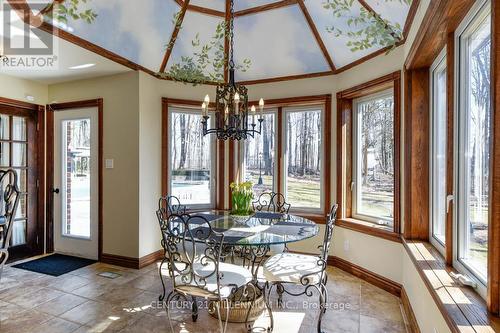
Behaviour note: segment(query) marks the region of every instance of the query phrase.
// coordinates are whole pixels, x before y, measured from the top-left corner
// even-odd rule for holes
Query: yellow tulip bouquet
[[[233,182],[230,185],[232,196],[232,209],[231,214],[236,215],[243,216],[247,216],[252,214],[251,204],[253,199],[253,183],[249,181],[241,183]]]

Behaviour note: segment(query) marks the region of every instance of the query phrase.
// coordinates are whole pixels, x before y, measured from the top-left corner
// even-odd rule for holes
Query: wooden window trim
[[[494,332],[500,331],[500,318],[496,317],[488,312],[487,304],[476,291],[467,286],[463,286],[458,283],[451,277],[450,273],[458,273],[456,270],[446,264],[446,260],[436,248],[430,243],[423,241],[415,241],[403,239],[403,245],[444,319],[452,332]]]
[[[339,225],[346,228],[390,240],[400,242],[400,163],[400,136],[401,120],[400,116],[401,106],[401,72],[397,71],[337,93],[337,195],[339,206]],[[382,228],[378,225],[367,223],[364,221],[352,218],[352,192],[349,185],[352,180],[352,167],[353,149],[352,145],[353,137],[353,130],[352,126],[353,120],[353,100],[357,98],[373,94],[391,88],[392,86],[394,97],[394,191],[394,226],[392,230],[388,228]]]
[[[170,180],[169,169],[170,160],[169,159],[169,136],[170,134],[168,130],[169,126],[169,107],[177,107],[195,109],[193,108],[199,109],[201,104],[197,101],[184,99],[162,98],[162,130],[161,155],[162,159],[161,172],[161,195],[164,196],[168,195],[168,184]],[[209,209],[224,209],[224,174],[225,164],[224,151],[225,153],[224,142],[216,142],[215,157],[215,169],[211,171],[215,173],[216,184],[215,185],[216,195],[214,196],[215,200],[212,207]],[[192,211],[206,210],[195,207]],[[215,107],[215,105],[212,101],[209,106],[211,108]]]
[[[331,134],[332,110],[331,106],[332,100],[331,94],[326,94],[322,95],[317,95],[272,99],[266,100],[266,108],[277,108],[277,157],[277,191],[283,193],[286,185],[283,181],[283,158],[284,154],[283,139],[283,121],[284,109],[289,107],[323,105],[324,119],[323,136],[324,140],[323,149],[323,181],[324,203],[323,212],[319,213],[309,212],[294,209],[293,213],[310,219],[320,224],[324,224],[331,207],[331,147],[332,143]],[[239,153],[236,159],[230,157],[230,170],[235,170],[235,165],[231,165],[232,162],[236,161],[237,165],[242,165],[243,161]],[[257,105],[259,101],[250,101],[248,105]],[[227,196],[231,197],[229,191]]]

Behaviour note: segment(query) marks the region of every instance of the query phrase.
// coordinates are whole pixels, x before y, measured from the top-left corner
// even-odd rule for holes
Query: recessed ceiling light
[[[90,67],[94,67],[96,65],[93,63],[88,63],[86,64],[78,65],[70,67],[68,68],[74,70],[90,68]]]

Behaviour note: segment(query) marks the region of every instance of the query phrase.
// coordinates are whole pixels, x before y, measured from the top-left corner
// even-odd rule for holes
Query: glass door
[[[14,108],[6,106],[0,106],[0,169],[13,168],[17,174],[18,187],[21,193],[19,205],[14,218],[13,231],[10,246],[10,260],[38,254],[40,251],[42,239],[38,234],[38,219],[37,215],[38,193],[37,144],[37,112],[35,111]]]

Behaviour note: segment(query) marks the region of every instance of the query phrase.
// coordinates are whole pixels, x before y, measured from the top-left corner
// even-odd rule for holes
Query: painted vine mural
[[[360,5],[357,0],[323,0],[322,5],[323,9],[329,12],[330,17],[335,21],[342,21],[347,23],[347,29],[334,25],[317,28],[324,29],[334,38],[343,37],[347,39],[346,45],[353,53],[375,47],[387,48],[389,52],[396,47],[403,38],[403,27],[398,23],[385,19]],[[224,50],[225,37],[230,30],[224,21],[221,21],[210,38],[206,41],[201,41],[199,32],[191,42],[192,54],[182,56],[164,72],[156,72],[157,76],[195,85],[206,82],[222,82],[224,78],[224,65],[228,60]],[[97,17],[97,13],[90,7],[91,0],[53,0],[33,18],[41,24],[43,21],[52,20],[67,24],[68,19],[79,20],[92,24]],[[251,69],[251,59],[245,58],[242,62],[235,65],[237,71],[245,72]],[[182,29],[182,19],[179,11],[172,18],[175,29]],[[409,7],[413,0],[379,0],[387,2],[397,2]],[[172,51],[175,45],[176,39],[172,39],[165,47],[165,51]]]

